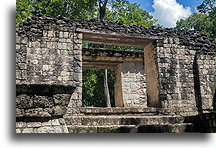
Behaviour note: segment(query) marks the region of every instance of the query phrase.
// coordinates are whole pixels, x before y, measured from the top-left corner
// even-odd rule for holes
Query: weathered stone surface
[[[65,106],[54,106],[52,109],[52,116],[61,116],[65,114],[66,114],[66,112],[67,110]]]
[[[199,78],[198,76],[196,77],[198,81],[196,81],[195,85],[197,89],[197,90],[195,90],[196,95],[199,96],[202,101],[201,103],[200,101],[200,105],[199,107],[204,110],[212,110],[213,108],[213,101],[215,93],[215,62],[211,62],[215,59],[215,56],[209,55],[198,54],[197,56],[196,71],[199,72]],[[199,90],[200,88],[200,91],[197,91]],[[199,86],[199,89],[198,88]]]
[[[66,18],[64,17],[54,18],[47,16],[35,16],[20,24],[16,29],[16,74],[17,92],[16,101],[17,133],[66,133],[70,132],[75,133],[108,133],[159,132],[192,132],[196,125],[196,131],[207,132],[212,132],[215,127],[211,113],[213,108],[213,96],[215,96],[215,54],[212,52],[215,48],[215,43],[205,35],[194,31],[173,29],[154,27],[146,27],[116,23],[104,20],[97,20],[93,19],[89,20]],[[101,108],[90,108],[82,109],[82,68],[86,66],[94,69],[96,64],[96,68],[110,68],[115,69],[116,82],[115,85],[115,100],[116,106],[125,108],[111,108],[107,109]],[[121,45],[144,48],[144,51],[129,51],[90,49],[82,49],[82,42],[90,42],[117,45]],[[160,109],[156,108],[148,108],[149,106],[160,107]],[[157,105],[151,105],[156,101]],[[190,121],[186,118],[193,118]]]
[[[57,37],[55,31],[48,30],[44,35],[49,35],[50,38],[53,37],[67,38],[70,37],[70,31],[74,30],[74,27],[67,27],[70,23],[70,26],[75,26],[75,24],[78,29],[83,29],[91,31],[92,30],[110,33],[114,33],[122,35],[129,35],[133,37],[142,37],[157,38],[162,37],[166,38],[165,44],[180,44],[189,46],[193,46],[197,49],[202,49],[211,50],[215,48],[210,49],[205,45],[208,45],[208,47],[214,46],[216,45],[212,44],[212,40],[207,38],[207,36],[198,32],[186,30],[182,30],[166,28],[155,27],[144,27],[140,26],[116,23],[110,21],[104,20],[102,21],[93,19],[89,20],[69,18],[63,18],[59,17],[58,19],[46,16],[37,16],[30,19],[29,19],[25,22],[21,23],[19,28],[17,28],[17,33],[20,34],[24,34],[24,33],[28,36],[32,38],[35,36],[38,37],[42,37],[43,35],[43,31],[41,31],[41,27],[43,30],[47,30],[47,25],[62,25],[61,29],[65,31],[57,34],[61,35]],[[39,30],[33,33],[29,31],[31,29],[31,25],[33,25],[33,24],[37,24],[37,26],[42,26],[37,28]],[[77,36],[78,35],[74,35],[77,39],[81,38],[81,35]],[[174,40],[170,39],[172,38],[176,38]],[[21,26],[25,26],[26,27],[21,27]]]
[[[33,109],[26,109],[24,115],[26,117],[51,117],[50,113],[49,113],[42,108],[37,108]]]
[[[22,109],[16,108],[16,117],[20,117],[24,116],[24,109]]]
[[[195,51],[192,47],[192,49],[189,47],[184,47],[178,44],[174,46],[173,44],[169,43],[165,43],[161,44],[162,41],[158,41],[157,46],[157,52],[158,60],[157,58],[158,65],[160,85],[160,98],[162,101],[161,103],[162,107],[169,108],[176,108],[178,109],[180,114],[185,115],[190,115],[198,114],[197,104],[197,100],[195,96],[195,92],[196,88],[194,86],[194,77],[199,74],[194,70]],[[164,45],[170,45],[170,47],[166,46]]]
[[[16,107],[19,108],[32,108],[33,106],[33,96],[24,94],[23,94],[16,96]]]
[[[27,125],[25,126],[30,127],[41,127],[42,123],[40,122],[27,122]]]
[[[124,106],[127,107],[138,107],[140,106],[147,107],[147,103],[146,86],[146,79],[144,69],[144,62],[123,62],[121,66],[121,82],[116,82],[118,83],[122,83],[122,89]]]
[[[35,95],[34,98],[34,107],[37,108],[46,108],[53,107],[54,106],[54,102],[52,97],[46,96],[39,96]]]
[[[64,124],[60,124],[65,120],[62,118],[27,118],[25,119],[24,118],[22,119],[18,119],[21,120],[16,123],[16,133],[69,133],[64,121]],[[61,119],[61,123],[59,122]],[[23,119],[24,119],[24,121],[22,121]]]
[[[34,129],[32,128],[25,128],[20,132],[23,133],[34,133]]]
[[[16,122],[16,128],[22,128],[27,126],[26,122]]]
[[[69,103],[71,96],[70,94],[55,94],[57,95],[53,95],[53,100],[55,104],[56,105],[60,105],[67,106]]]

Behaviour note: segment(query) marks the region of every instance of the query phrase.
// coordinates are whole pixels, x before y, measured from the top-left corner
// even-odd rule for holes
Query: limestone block
[[[53,98],[55,105],[59,105],[66,106],[68,105],[71,97],[71,94],[56,94],[52,96],[54,97]]]
[[[26,122],[16,122],[16,128],[23,128],[27,126]]]
[[[54,106],[54,103],[52,97],[46,96],[39,96],[35,95],[34,98],[34,107],[45,108],[46,107],[50,107]]]
[[[33,97],[25,94],[21,94],[17,96],[16,97],[16,107],[21,109],[22,108],[32,108],[33,106]]]
[[[21,70],[16,70],[16,79],[18,80],[22,79]]]
[[[27,125],[25,126],[30,127],[41,127],[42,123],[41,125],[41,122],[27,122]]]
[[[51,116],[48,112],[41,108],[36,108],[34,109],[25,109],[25,111],[24,116],[27,117],[51,117]]]
[[[51,133],[65,133],[63,131],[63,127],[61,126],[53,126],[53,131],[52,129]]]
[[[16,129],[16,133],[22,133],[22,130],[20,129]]]
[[[51,122],[52,126],[60,126],[60,123],[58,119],[52,119]]]
[[[23,117],[24,115],[24,109],[22,109],[16,108],[16,117]]]
[[[21,38],[20,36],[16,36],[16,44],[20,44]]]
[[[73,46],[74,50],[77,49],[82,49],[82,44],[74,44],[74,48]]]
[[[82,39],[82,33],[74,33],[74,38],[78,39]]]
[[[62,38],[64,37],[64,32],[59,32],[59,37]]]
[[[33,128],[24,128],[22,132],[23,133],[34,133],[34,132]]]
[[[52,127],[41,127],[39,128],[38,128],[37,132],[40,133],[52,133],[53,129]]]
[[[31,43],[32,45],[32,47],[36,48],[40,48],[40,42],[39,41],[36,41]]]
[[[22,44],[26,44],[28,40],[28,38],[27,37],[23,37],[22,36],[21,41]]]
[[[41,127],[48,127],[52,125],[52,119],[50,117],[49,120],[44,121],[46,122],[41,122]]]
[[[54,36],[54,32],[52,31],[48,31],[48,37],[53,37]]]
[[[52,109],[53,113],[52,111],[52,116],[61,116],[65,114],[66,114],[67,108],[65,106],[61,106],[57,105],[59,106],[54,106]]]
[[[63,32],[63,36],[64,38],[68,38],[69,36],[69,32]]]

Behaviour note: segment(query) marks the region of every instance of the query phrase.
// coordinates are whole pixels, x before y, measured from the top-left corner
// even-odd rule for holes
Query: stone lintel
[[[139,50],[125,50],[107,49],[91,49],[83,48],[82,51],[82,57],[84,62],[117,62],[117,63],[125,61],[142,62],[144,59],[144,52]]]
[[[153,40],[160,39],[159,37],[155,36],[131,36],[126,34],[113,32],[109,32],[109,33],[101,31],[90,30],[80,29],[76,29],[83,33],[83,42],[97,43],[100,44],[114,45],[125,46],[135,47],[139,48],[143,48],[147,45]]]

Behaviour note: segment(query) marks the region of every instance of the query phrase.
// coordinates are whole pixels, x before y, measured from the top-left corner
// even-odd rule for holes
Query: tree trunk
[[[109,93],[108,80],[107,73],[107,69],[105,69],[104,74],[104,91],[106,103],[107,107],[111,107],[110,95]],[[108,2],[108,0],[103,0],[105,1],[100,0],[98,1],[99,3],[99,13],[100,17],[99,15],[100,20],[103,20],[106,14],[106,6]]]
[[[111,107],[110,97],[108,83],[107,70],[106,68],[104,71],[104,91],[106,103],[107,107]]]
[[[102,20],[103,20],[106,14],[106,6],[108,2],[108,0],[103,0],[105,1],[100,0],[98,1],[99,3],[99,16],[100,14],[99,18]]]

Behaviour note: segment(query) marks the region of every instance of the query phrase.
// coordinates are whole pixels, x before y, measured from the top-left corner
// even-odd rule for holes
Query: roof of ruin
[[[42,36],[42,30],[48,30],[51,28],[58,28],[59,30],[68,31],[73,30],[77,32],[81,32],[86,34],[86,40],[84,37],[84,41],[87,42],[90,37],[88,34],[101,34],[105,35],[108,34],[112,36],[112,37],[117,35],[119,36],[130,37],[128,40],[131,40],[131,37],[139,39],[135,42],[140,42],[142,45],[143,38],[147,40],[151,40],[167,38],[167,37],[178,38],[181,44],[187,46],[192,46],[196,50],[200,50],[200,49],[208,51],[211,50],[213,51],[215,49],[215,45],[212,39],[208,38],[205,34],[195,31],[191,30],[183,30],[167,28],[155,27],[157,26],[150,27],[146,27],[134,25],[123,24],[105,20],[89,19],[90,20],[85,19],[69,18],[64,17],[60,17],[56,18],[47,16],[34,16],[21,23],[17,26],[16,31],[19,35],[27,35],[29,38]],[[107,36],[100,37],[103,38]],[[117,42],[121,42],[121,40]],[[124,40],[126,39],[121,39]]]

